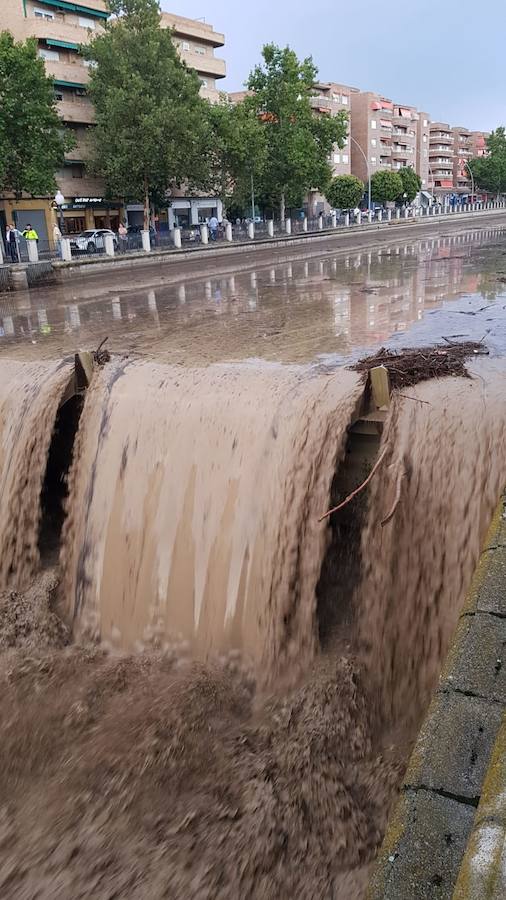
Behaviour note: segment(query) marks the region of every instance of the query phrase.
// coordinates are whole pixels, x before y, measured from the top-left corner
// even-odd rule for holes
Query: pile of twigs
[[[470,377],[465,365],[465,360],[476,355],[483,355],[489,352],[482,342],[466,342],[416,348],[409,348],[397,351],[382,348],[375,354],[360,360],[351,368],[359,372],[366,372],[375,367],[382,365],[388,370],[391,388],[396,389],[407,387],[429,379],[450,376]]]

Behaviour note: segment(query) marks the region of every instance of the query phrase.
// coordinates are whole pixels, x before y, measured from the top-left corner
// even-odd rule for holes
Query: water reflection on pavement
[[[320,357],[348,355],[357,349],[390,342],[433,341],[446,334],[476,338],[488,333],[494,349],[506,353],[506,228],[494,226],[435,238],[425,238],[390,246],[273,265],[235,274],[183,280],[156,288],[133,282],[133,274],[120,273],[112,286],[110,277],[97,287],[79,282],[3,296],[0,300],[0,351],[16,357],[37,358],[67,354],[79,347],[94,348],[108,335],[110,350],[135,352],[179,363],[201,364],[255,357],[286,362],[304,362]]]

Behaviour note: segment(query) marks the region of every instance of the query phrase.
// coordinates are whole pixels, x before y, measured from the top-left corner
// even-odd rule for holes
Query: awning
[[[392,122],[389,120],[380,119],[380,125],[383,127],[391,129],[392,125]]]
[[[50,46],[52,46],[79,51],[80,47],[79,44],[63,41],[50,38],[45,38],[45,43]]]
[[[411,118],[411,110],[404,108],[400,107],[399,109],[400,115],[404,117]]]
[[[372,101],[370,105],[372,110],[379,110],[382,108],[382,104],[377,101]]]
[[[73,82],[61,80],[56,80],[56,78],[53,83],[56,87],[74,88],[86,90],[86,85],[82,83]]]
[[[104,11],[99,10],[63,0],[38,0],[36,1],[49,6],[63,9],[67,11],[80,13],[88,17],[105,19],[109,18],[109,13]]]

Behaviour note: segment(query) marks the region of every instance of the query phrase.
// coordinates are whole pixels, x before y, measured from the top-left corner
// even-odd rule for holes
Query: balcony
[[[67,122],[87,125],[94,124],[95,120],[94,108],[91,102],[86,98],[74,98],[72,95],[72,99],[68,98],[58,102],[57,106],[59,115]],[[64,91],[64,98],[66,93]]]
[[[64,82],[71,84],[84,85],[88,83],[89,79],[89,69],[80,62],[73,63],[64,63],[59,61],[45,60],[45,65],[47,73],[57,81]]]
[[[453,157],[453,149],[447,145],[443,145],[431,144],[429,148],[429,154],[431,157],[436,155],[441,156],[440,155],[444,156]]]
[[[162,18],[161,22],[162,26],[171,28],[178,39],[194,39],[202,43],[215,47],[223,47],[225,42],[224,34],[214,31],[211,25],[191,19],[179,16],[169,13],[162,13]]]
[[[190,50],[183,50],[180,46],[179,51],[180,55],[189,68],[193,69],[203,76],[208,75],[217,78],[224,78],[226,75],[226,64],[224,60],[215,57],[210,54],[200,54]]]
[[[446,144],[453,144],[453,137],[450,133],[446,132],[434,132],[430,131],[430,140],[437,140]]]
[[[24,20],[25,24],[25,28],[27,36],[36,36],[39,40],[44,41],[48,39],[53,40],[58,40],[77,45],[85,44],[101,29],[97,20],[95,30],[91,31],[84,27],[58,20],[50,21],[33,17],[30,17]]]

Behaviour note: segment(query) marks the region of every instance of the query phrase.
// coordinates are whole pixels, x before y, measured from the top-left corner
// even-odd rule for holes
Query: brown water
[[[2,359],[0,370],[0,590],[9,587],[23,588],[27,586],[39,560],[38,545],[38,529],[40,514],[40,497],[50,442],[57,410],[61,396],[70,378],[71,370],[70,365],[59,362],[21,363]]]
[[[456,233],[338,254],[327,251],[321,258],[295,258],[290,262],[274,257],[271,265],[256,266],[244,271],[237,267],[228,273],[172,275],[169,265],[156,274],[142,269],[99,279],[87,279],[0,297],[0,351],[22,359],[64,355],[80,347],[94,348],[108,335],[110,350],[153,356],[159,361],[196,366],[258,357],[278,362],[306,363],[323,354],[344,357],[358,347],[373,347],[398,334],[404,342],[408,328],[414,334],[423,326],[425,343],[440,339],[441,334],[466,333],[479,339],[498,322],[506,296],[505,284],[497,279],[505,276],[504,227],[499,226],[482,229],[464,229]],[[496,338],[506,353],[506,343],[497,327]]]
[[[359,504],[349,510],[348,530],[317,519],[331,504],[335,470],[349,465],[358,482],[365,473],[344,454],[347,425],[355,416],[362,387],[356,375],[342,368],[252,363],[189,366],[122,357],[98,371],[87,394],[75,446],[58,590],[58,573],[48,569],[17,594],[10,586],[27,584],[37,564],[41,487],[56,411],[69,370],[56,364],[0,362],[0,475],[3,488],[0,539],[3,578],[0,595],[0,896],[7,898],[152,897],[199,900],[361,898],[412,743],[436,681],[498,494],[506,479],[506,368],[501,358],[473,362],[471,378],[427,382],[394,399],[383,437],[384,460]],[[334,615],[330,632],[323,635],[316,587],[323,566],[327,572],[325,606],[345,604],[347,616]],[[108,647],[68,645],[69,634],[56,615],[58,601],[80,637],[103,637]]]

